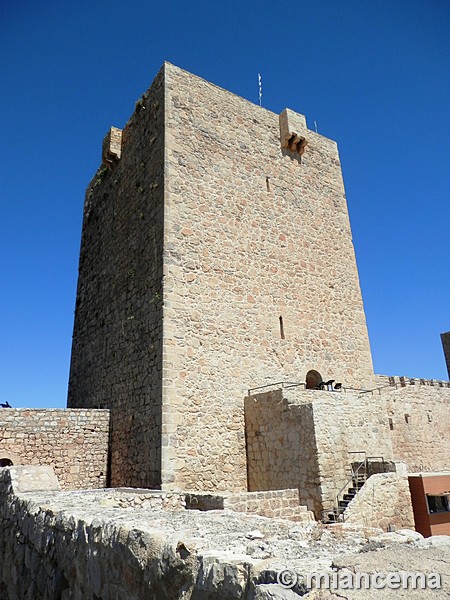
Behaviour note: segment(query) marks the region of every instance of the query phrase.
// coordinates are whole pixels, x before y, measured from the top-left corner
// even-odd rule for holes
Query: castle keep
[[[279,116],[167,63],[141,99],[123,132],[113,128],[103,143],[103,164],[88,188],[85,204],[69,392],[69,407],[111,408],[112,485],[242,490],[247,488],[244,418],[244,399],[248,389],[283,380],[303,381],[310,370],[354,388],[374,388],[375,382],[337,147],[333,141],[307,129],[304,117],[287,109]]]
[[[180,508],[223,509],[298,520],[339,519],[375,527],[416,526],[426,533],[450,533],[449,471],[450,382],[379,375],[374,374],[340,165],[336,143],[308,129],[304,116],[288,109],[276,115],[166,62],[123,130],[112,127],[102,143],[102,163],[88,187],[85,200],[67,410],[0,410],[0,466],[52,466],[63,488],[148,488],[155,503]],[[450,334],[441,334],[445,353],[449,365]],[[420,508],[411,508],[410,485]]]

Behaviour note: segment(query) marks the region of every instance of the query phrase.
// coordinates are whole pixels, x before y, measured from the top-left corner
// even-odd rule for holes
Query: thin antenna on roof
[[[259,104],[261,108],[262,102],[262,79],[261,74],[258,73],[259,94]]]
[[[315,132],[318,133],[317,123],[314,119]]]

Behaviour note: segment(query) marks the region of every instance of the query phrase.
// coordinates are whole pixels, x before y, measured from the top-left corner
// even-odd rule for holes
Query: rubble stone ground
[[[19,493],[18,497],[29,515],[37,515],[35,522],[24,534],[35,542],[40,531],[50,549],[52,534],[46,528],[51,521],[55,530],[65,529],[73,533],[63,536],[66,546],[76,545],[68,555],[86,585],[91,581],[98,587],[95,598],[125,598],[112,590],[104,576],[114,579],[113,567],[122,561],[133,566],[133,578],[141,572],[147,577],[148,595],[130,593],[128,598],[158,600],[208,600],[212,599],[293,600],[300,597],[312,598],[450,598],[450,537],[442,536],[426,539],[414,531],[405,530],[389,533],[342,524],[299,523],[224,510],[200,511],[182,509],[174,499],[172,510],[152,508],[147,504],[148,492],[109,490],[59,492],[55,491]],[[307,590],[302,576],[314,572],[330,572],[334,569],[370,573],[409,572],[441,573],[442,590],[333,590],[335,594],[323,589]],[[277,584],[277,574],[288,568],[298,575],[298,583],[290,589]],[[103,566],[93,561],[83,576],[83,552],[95,557],[93,546],[101,549]],[[67,589],[60,597],[65,599],[83,597]],[[66,548],[60,547],[58,555],[64,569]],[[158,586],[152,587],[151,576],[159,580]]]

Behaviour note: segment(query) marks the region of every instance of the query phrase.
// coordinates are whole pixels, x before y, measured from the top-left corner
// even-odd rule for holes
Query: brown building
[[[434,535],[450,535],[450,471],[448,472],[435,473],[431,472],[412,474],[408,476],[416,530],[426,537]]]

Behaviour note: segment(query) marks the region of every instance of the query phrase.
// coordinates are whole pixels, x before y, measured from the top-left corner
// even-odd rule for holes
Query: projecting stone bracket
[[[122,144],[122,130],[115,127],[111,127],[109,131],[106,135],[103,141],[102,146],[102,164],[106,165],[111,166],[120,160],[121,156]]]
[[[308,143],[306,120],[304,116],[286,108],[279,116],[280,130],[281,147],[298,154],[302,156]]]

